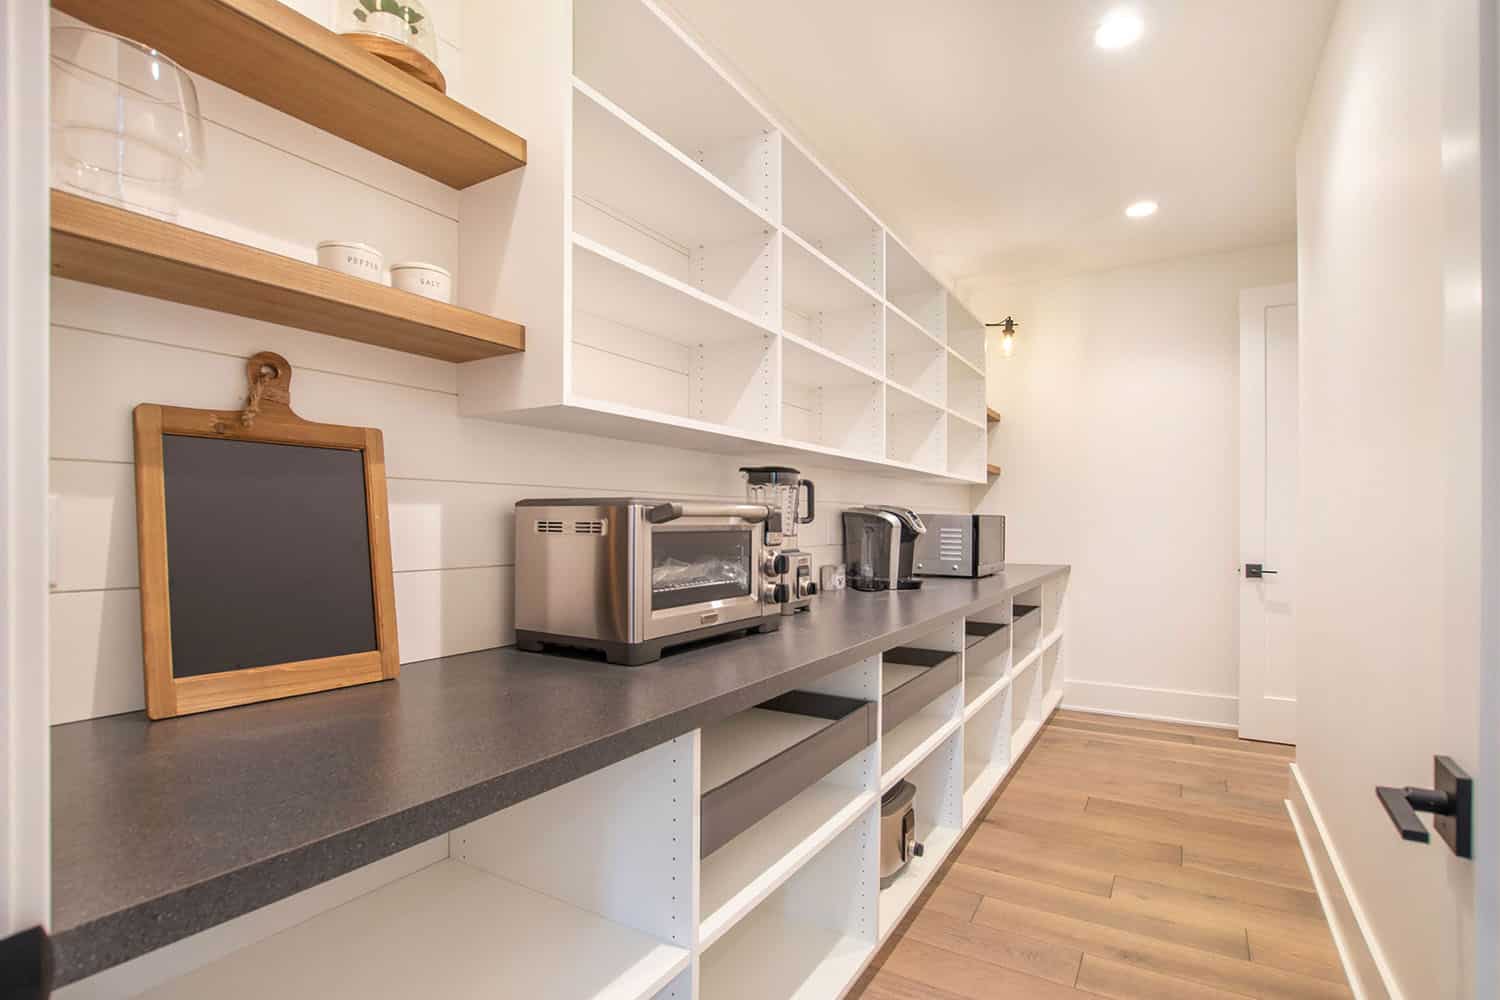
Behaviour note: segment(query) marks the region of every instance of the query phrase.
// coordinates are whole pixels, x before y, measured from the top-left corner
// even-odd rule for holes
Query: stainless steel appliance
[[[866,591],[920,588],[922,581],[914,576],[914,543],[927,531],[923,521],[913,510],[899,507],[875,505],[845,509],[843,513],[844,541],[847,583],[850,589]]]
[[[922,514],[922,519],[929,530],[918,538],[915,547],[915,570],[918,575],[976,578],[990,576],[1005,569],[1005,515],[973,514]]]
[[[813,522],[815,515],[815,483],[802,477],[797,469],[778,466],[758,466],[739,469],[747,478],[747,498],[751,504],[766,506],[770,512],[765,525],[765,540],[772,569],[784,591],[776,591],[781,599],[781,613],[789,615],[811,607],[811,599],[818,591],[811,554],[800,549],[798,540],[799,526]],[[807,497],[806,514],[802,513],[800,506],[804,489]]]
[[[764,543],[765,505],[686,502],[636,498],[528,499],[517,503],[515,593],[517,646],[536,651],[548,643],[601,651],[610,662],[635,665],[658,659],[665,647],[738,630],[772,631],[780,627],[780,603]]]
[[[879,856],[880,888],[888,888],[905,869],[913,857],[922,857],[924,850],[923,845],[916,840],[915,832],[916,828],[914,802],[916,788],[911,782],[903,780],[884,795],[881,801]]]

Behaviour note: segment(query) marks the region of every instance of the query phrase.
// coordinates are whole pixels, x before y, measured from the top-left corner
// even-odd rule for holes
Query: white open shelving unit
[[[1063,625],[1067,573],[966,618],[952,618],[905,646],[943,660],[923,685],[913,680],[922,673],[895,650],[857,662],[804,688],[817,697],[832,696],[882,718],[862,748],[703,857],[704,795],[780,758],[837,723],[759,706],[668,742],[422,844],[67,988],[60,998],[139,995],[159,1000],[205,997],[304,999],[337,995],[558,998],[604,1000],[823,1000],[843,996],[896,928],[988,803],[1063,696]],[[925,852],[883,889],[879,877],[880,797],[904,779],[915,785],[916,832]],[[411,961],[411,942],[421,941],[422,961]],[[1023,656],[1016,643],[1029,633],[1032,646]],[[901,701],[901,685],[923,694]]]
[[[546,155],[548,132],[533,126],[527,182],[464,193],[459,287],[468,304],[527,301],[528,350],[512,364],[469,363],[460,374],[461,410],[473,415],[744,455],[801,454],[878,471],[985,483],[984,326],[856,197],[798,144],[651,0],[572,0],[570,30],[526,38],[526,61],[546,75],[528,85],[567,94],[556,162]],[[482,37],[464,42],[480,60],[508,66],[522,40]],[[566,247],[555,267],[544,256],[560,232]],[[523,263],[511,255],[543,254]]]

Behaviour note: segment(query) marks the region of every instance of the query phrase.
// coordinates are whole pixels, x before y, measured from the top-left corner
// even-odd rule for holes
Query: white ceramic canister
[[[322,241],[317,246],[318,264],[335,271],[384,285],[383,255],[378,249],[363,243],[348,241]]]
[[[448,270],[430,263],[412,261],[393,265],[391,269],[391,282],[393,287],[445,303],[451,303],[453,291],[452,278]]]

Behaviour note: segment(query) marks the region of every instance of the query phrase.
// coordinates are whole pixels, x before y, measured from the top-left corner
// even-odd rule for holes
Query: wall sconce
[[[1014,349],[1015,331],[1019,324],[1012,317],[1008,316],[1002,321],[997,323],[988,323],[984,325],[988,328],[1002,328],[1002,352],[1005,357],[1012,356]]]

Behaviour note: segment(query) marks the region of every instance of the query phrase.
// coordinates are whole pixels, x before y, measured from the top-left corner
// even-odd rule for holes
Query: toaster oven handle
[[[759,505],[720,503],[666,502],[648,509],[645,515],[648,522],[654,524],[662,524],[682,518],[700,518],[737,517],[751,523],[762,523],[768,518],[769,508]]]

